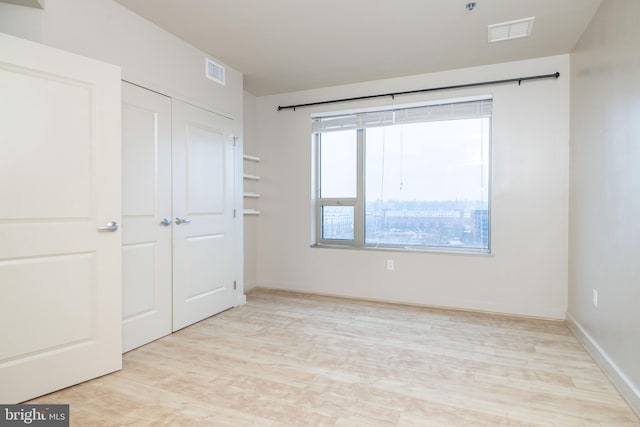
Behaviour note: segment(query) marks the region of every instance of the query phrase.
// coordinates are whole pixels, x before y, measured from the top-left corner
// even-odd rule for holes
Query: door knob
[[[191,222],[191,220],[187,218],[176,217],[175,221],[177,225],[183,224],[183,223],[187,224]]]
[[[99,231],[104,232],[114,232],[118,230],[119,228],[119,226],[117,222],[113,221],[111,221],[105,226],[99,226],[98,229]]]
[[[167,227],[171,225],[172,221],[168,218],[165,218],[159,223],[163,226]]]

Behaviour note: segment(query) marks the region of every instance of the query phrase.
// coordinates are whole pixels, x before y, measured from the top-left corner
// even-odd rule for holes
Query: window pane
[[[332,132],[321,134],[320,149],[320,186],[321,198],[355,198],[357,194],[357,130]]]
[[[488,207],[488,167],[490,131],[490,119],[486,118],[438,121],[366,129],[365,192],[365,244],[394,244],[414,246],[458,247],[488,249],[489,220]]]
[[[322,206],[322,238],[328,240],[354,240],[354,206]]]

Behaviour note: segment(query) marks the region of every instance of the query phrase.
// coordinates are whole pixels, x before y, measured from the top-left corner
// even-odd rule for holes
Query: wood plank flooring
[[[256,289],[248,295],[248,304],[220,314],[124,355],[124,370],[35,400],[30,403],[70,403],[72,426],[516,426],[640,426],[640,422],[563,323],[456,311],[411,307]]]

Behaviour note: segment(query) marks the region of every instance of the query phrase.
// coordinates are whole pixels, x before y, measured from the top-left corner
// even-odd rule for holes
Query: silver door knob
[[[118,230],[119,229],[119,225],[117,222],[113,221],[106,224],[108,225],[105,226],[99,226],[98,229],[99,231],[104,232],[114,232]]]
[[[171,225],[172,221],[168,218],[165,218],[159,223],[163,226],[167,227]]]
[[[191,222],[191,220],[187,218],[176,217],[175,221],[177,225],[183,224],[183,223],[187,224]]]

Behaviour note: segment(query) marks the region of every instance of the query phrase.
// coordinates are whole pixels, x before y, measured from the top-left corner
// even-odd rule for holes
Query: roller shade
[[[492,99],[477,100],[454,103],[439,104],[390,110],[367,112],[321,117],[315,117],[312,122],[313,133],[321,133],[386,126],[434,121],[454,120],[491,117],[492,113]]]

